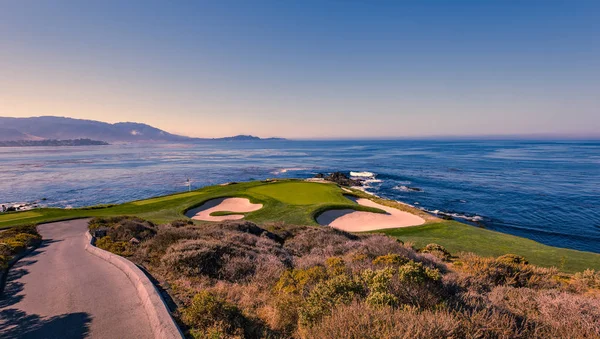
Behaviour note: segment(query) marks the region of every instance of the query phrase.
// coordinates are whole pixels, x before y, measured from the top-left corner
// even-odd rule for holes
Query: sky
[[[443,136],[524,135],[600,136],[600,1],[510,1],[432,1],[339,0],[335,1],[152,1],[89,0],[85,1],[0,0],[0,116],[22,117],[52,115],[112,122],[130,121],[146,123],[173,133],[197,137],[216,137],[241,134],[295,138],[393,138]]]

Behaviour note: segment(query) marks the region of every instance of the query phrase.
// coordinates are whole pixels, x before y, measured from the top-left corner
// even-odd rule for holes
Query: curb
[[[156,288],[145,274],[132,262],[122,257],[94,246],[93,241],[94,239],[88,231],[85,232],[87,240],[85,250],[94,255],[110,263],[125,273],[136,289],[145,311],[148,316],[154,337],[158,339],[179,339],[184,338],[183,334],[169,313],[168,308],[162,297],[161,297]]]

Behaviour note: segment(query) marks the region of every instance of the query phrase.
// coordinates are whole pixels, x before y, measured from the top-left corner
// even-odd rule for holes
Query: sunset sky
[[[300,138],[365,138],[518,134],[557,134],[575,136],[600,135],[600,1],[340,1],[47,1],[9,0],[0,2],[0,116],[19,117],[53,115],[113,122],[130,121],[147,123],[170,132],[199,137],[214,137],[238,134]]]

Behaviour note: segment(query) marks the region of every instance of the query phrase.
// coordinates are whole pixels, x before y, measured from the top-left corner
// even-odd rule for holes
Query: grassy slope
[[[482,256],[498,256],[509,253],[513,253],[525,256],[531,263],[541,266],[555,266],[566,272],[582,271],[588,268],[600,270],[600,255],[592,253],[560,248],[544,245],[528,239],[483,229],[453,221],[442,221],[421,226],[375,231],[396,237],[406,242],[413,242],[418,248],[430,243],[437,243],[443,245],[453,254],[461,252],[472,252]]]
[[[141,217],[159,224],[183,218],[185,209],[199,205],[212,198],[231,196],[248,197],[252,202],[264,204],[263,208],[255,212],[245,213],[246,219],[259,223],[273,223],[277,222],[301,225],[317,225],[313,216],[324,210],[335,208],[350,208],[373,211],[377,210],[359,206],[343,196],[343,191],[335,185],[294,181],[284,181],[276,183],[267,183],[255,181],[224,186],[210,186],[194,191],[143,200],[112,206],[75,209],[63,209],[49,208],[32,211],[0,214],[0,229],[27,223],[40,223],[86,217],[128,215]],[[454,253],[467,251],[486,256],[496,256],[508,253],[523,254],[531,263],[544,266],[556,266],[572,272],[589,268],[600,269],[600,255],[547,246],[522,238],[478,228],[452,221],[444,221],[427,215],[406,205],[374,198],[378,202],[422,215],[427,218],[427,225],[379,231],[412,242],[419,246],[433,242],[441,244]],[[352,191],[355,196],[367,196],[358,191]]]

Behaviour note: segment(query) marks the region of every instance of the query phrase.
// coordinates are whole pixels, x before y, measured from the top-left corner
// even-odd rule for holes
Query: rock
[[[347,175],[341,172],[334,172],[325,177],[324,175],[324,179],[338,184],[342,186],[362,186],[362,181],[349,178]]]

